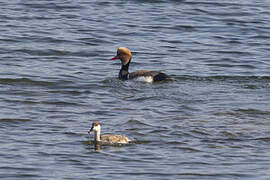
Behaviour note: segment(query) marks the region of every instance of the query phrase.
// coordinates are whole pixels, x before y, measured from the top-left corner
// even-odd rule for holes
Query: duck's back
[[[102,143],[115,144],[125,144],[130,142],[131,140],[127,137],[123,135],[119,135],[105,134],[106,135],[102,135],[101,139]]]

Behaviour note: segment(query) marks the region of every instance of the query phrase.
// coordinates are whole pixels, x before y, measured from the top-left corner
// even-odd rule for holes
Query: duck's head
[[[117,55],[110,60],[113,60],[120,59],[122,64],[123,65],[127,65],[130,61],[132,57],[132,55],[129,49],[124,47],[119,47],[117,50]]]
[[[92,124],[92,126],[90,130],[87,132],[90,133],[94,131],[95,132],[100,131],[101,127],[98,121],[94,121]]]

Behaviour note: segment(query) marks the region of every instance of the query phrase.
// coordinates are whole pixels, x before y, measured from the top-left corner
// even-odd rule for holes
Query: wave
[[[31,85],[31,86],[33,85],[46,86],[50,86],[60,84],[70,83],[70,81],[63,81],[63,80],[56,82],[42,81],[34,80],[27,78],[0,78],[0,84],[7,85],[5,84],[10,84],[17,85],[15,84]]]
[[[30,119],[26,119],[12,118],[1,118],[0,121],[1,122],[16,123],[23,122],[27,122],[32,120]]]
[[[203,81],[220,80],[253,80],[270,80],[270,76],[228,76],[224,75],[210,76],[197,76],[187,75],[184,75],[180,76],[173,76],[174,79],[179,80],[188,80],[199,81]]]

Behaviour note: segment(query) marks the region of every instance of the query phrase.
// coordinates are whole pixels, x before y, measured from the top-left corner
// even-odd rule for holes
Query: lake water
[[[241,0],[237,1],[227,0],[218,1],[206,0],[151,0],[77,1],[47,0],[33,1],[11,0],[0,2],[0,145],[0,179],[8,180],[21,179],[72,179],[77,180],[94,179],[169,179],[268,180],[270,175],[270,0]],[[150,84],[133,81],[121,81],[117,79],[119,70],[121,65],[119,61],[109,61],[116,53],[116,49],[121,46],[128,47],[134,55],[129,70],[161,70],[173,78],[172,82]],[[103,146],[98,150],[92,145],[87,132],[95,119],[102,123],[102,133],[124,134],[135,140],[132,144],[125,146]]]

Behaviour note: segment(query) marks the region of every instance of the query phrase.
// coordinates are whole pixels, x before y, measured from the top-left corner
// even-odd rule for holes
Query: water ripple
[[[96,179],[124,179],[128,174],[130,179],[267,179],[269,175],[269,104],[270,100],[269,27],[269,3],[265,1],[256,2],[251,0],[243,1],[178,0],[78,1],[10,1],[0,2],[0,31],[0,109],[0,140],[1,144],[0,165],[0,179],[85,179],[90,177]],[[116,49],[121,46],[130,48],[133,54],[129,71],[144,70],[161,70],[173,78],[172,82],[147,84],[130,81],[119,81],[117,77],[121,65],[120,61],[109,61],[116,53]],[[125,146],[95,148],[87,133],[94,119],[103,124],[101,133],[124,134],[133,139],[135,143]]]

